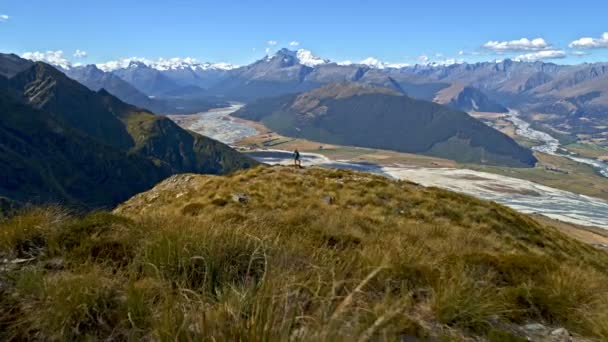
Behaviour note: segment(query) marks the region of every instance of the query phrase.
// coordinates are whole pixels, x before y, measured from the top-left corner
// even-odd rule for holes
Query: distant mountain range
[[[138,59],[129,59],[92,66],[72,66],[64,70],[68,75],[93,90],[105,89],[123,101],[159,113],[191,113],[226,105],[228,101],[253,102],[262,99],[306,92],[339,82],[354,82],[386,88],[416,99],[431,101],[467,112],[506,112],[508,108],[518,109],[523,117],[541,130],[555,130],[554,133],[593,137],[606,140],[605,129],[608,122],[608,63],[572,65],[559,65],[541,62],[522,62],[509,60],[471,64],[431,65],[417,65],[413,66],[390,64],[371,59],[356,63],[337,63],[316,57],[310,51],[281,49],[273,55],[265,57],[249,65],[238,67],[233,65],[202,63],[186,59],[161,60],[154,62]],[[12,57],[0,71],[7,77],[28,64]]]
[[[125,103],[104,90],[95,92],[68,77],[50,65],[22,60],[12,55],[1,55],[0,63],[0,151],[0,196],[18,202],[48,203],[53,202],[88,208],[112,206],[150,187],[171,174],[187,172],[221,174],[256,165],[254,161],[216,141],[182,129],[170,120]]]
[[[276,98],[257,100],[233,114],[238,117],[263,122],[267,127],[284,135],[303,138],[332,144],[349,145],[384,149],[442,157],[468,163],[477,163],[521,167],[534,165],[536,160],[530,151],[520,146],[508,136],[493,129],[463,112],[428,101],[414,99],[395,90],[362,83],[350,82],[336,83],[297,95],[286,95]]]
[[[415,98],[434,101],[466,111],[504,112],[508,106],[517,109],[530,119],[539,120],[533,113],[549,114],[543,116],[542,124],[547,124],[558,130],[575,134],[600,134],[603,126],[608,125],[608,120],[604,114],[608,111],[608,63],[599,63],[575,65],[557,65],[552,63],[515,61],[509,60],[471,64],[464,63],[447,65],[435,64],[412,66],[386,63],[373,59],[368,59],[359,63],[337,63],[314,56],[310,51],[302,49],[295,51],[283,49],[249,65],[239,67],[224,63],[215,64],[198,62],[188,59],[170,59],[153,62],[139,59],[128,59],[100,64],[98,68],[104,73],[67,70],[69,76],[93,88],[114,89],[113,94],[127,102],[159,112],[168,113],[180,106],[173,102],[168,106],[158,108],[128,87],[118,85],[109,74],[119,77],[144,95],[159,100],[170,94],[172,99],[180,98],[182,92],[192,94],[192,87],[197,87],[196,98],[206,101],[207,107],[226,104],[221,102],[231,100],[249,102],[262,98],[306,91],[329,84],[344,81],[367,83],[390,88]],[[180,112],[196,109],[194,105],[185,107]]]
[[[97,91],[104,89],[125,102],[151,111],[158,114],[188,114],[206,111],[213,108],[229,106],[227,102],[207,95],[199,88],[195,86],[179,86],[155,70],[149,78],[145,77],[149,70],[133,69],[130,77],[125,77],[127,73],[117,74],[102,71],[94,65],[87,65],[64,70],[66,75],[93,90]],[[150,84],[148,89],[156,89],[166,91],[158,96],[148,96],[135,87],[139,85],[142,89],[144,84]],[[194,87],[202,91],[195,95],[186,91],[185,87]],[[154,84],[161,85],[155,88]]]

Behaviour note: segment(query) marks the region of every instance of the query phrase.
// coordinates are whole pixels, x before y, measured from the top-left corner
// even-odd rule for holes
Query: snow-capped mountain
[[[365,65],[372,68],[381,69],[389,68],[398,69],[409,66],[409,64],[405,63],[394,63],[384,62],[377,59],[373,57],[369,57],[369,58],[363,60],[358,63],[358,64]]]
[[[268,61],[279,59],[289,60],[289,62],[293,62],[294,64],[298,64],[309,67],[314,67],[316,66],[330,63],[330,59],[323,59],[316,56],[309,50],[304,49],[300,49],[296,51],[283,48],[273,55],[269,55],[265,57],[265,60]]]
[[[573,66],[562,66],[551,63],[506,60],[469,64],[460,59],[445,58],[441,60],[425,58],[423,63],[412,65],[388,62],[372,57],[359,61],[332,62],[315,56],[311,51],[304,49],[295,50],[281,49],[275,53],[242,67],[226,63],[210,63],[200,62],[193,58],[162,58],[155,60],[133,57],[97,64],[98,68],[117,77],[135,88],[146,96],[179,98],[188,97],[214,97],[248,102],[256,99],[306,91],[325,84],[340,82],[361,82],[389,88],[418,98],[449,103],[463,110],[469,110],[473,100],[478,107],[483,103],[498,102],[524,94],[526,99],[526,109],[542,111],[549,110],[563,114],[575,113],[592,117],[604,117],[608,102],[606,83],[608,75],[608,64],[598,63]],[[131,90],[117,79],[98,72],[85,72],[76,64],[71,63],[60,51],[48,51],[44,53],[25,53],[23,57],[32,60],[43,61],[56,66],[94,88],[102,87],[113,90],[120,97],[133,103],[145,104],[146,100]],[[598,127],[603,127],[600,121],[596,121]],[[579,125],[575,122],[568,125]]]
[[[130,57],[98,64],[97,67],[102,70],[108,72],[112,72],[121,69],[125,69],[137,67],[139,65],[145,65],[145,66],[159,71],[176,70],[184,70],[189,69],[194,71],[203,70],[230,70],[240,67],[236,65],[228,63],[220,63],[200,62],[193,58],[188,57],[184,58],[160,58],[154,61],[149,59],[136,57]]]

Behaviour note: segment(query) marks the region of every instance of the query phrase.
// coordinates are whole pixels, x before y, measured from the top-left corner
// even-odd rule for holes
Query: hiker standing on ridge
[[[294,151],[293,155],[294,161],[294,166],[298,168],[302,168],[301,164],[300,155],[300,154],[297,148]]]

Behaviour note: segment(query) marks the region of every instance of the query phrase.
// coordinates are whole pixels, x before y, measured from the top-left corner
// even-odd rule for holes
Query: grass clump
[[[505,207],[453,193],[343,170],[272,168],[259,167],[227,177],[178,175],[121,205],[113,213],[99,212],[82,216],[69,214],[55,208],[32,209],[0,223],[0,254],[8,261],[0,265],[0,339],[123,339],[244,341],[249,340],[288,341],[330,340],[343,341],[392,340],[416,337],[420,339],[514,341],[524,339],[517,327],[530,322],[565,327],[576,334],[601,340],[608,338],[608,255],[571,239]],[[248,202],[222,201],[236,193],[247,195]]]

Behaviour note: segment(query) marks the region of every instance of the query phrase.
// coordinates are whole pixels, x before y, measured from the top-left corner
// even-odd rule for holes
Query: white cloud
[[[535,61],[549,59],[560,59],[566,57],[566,53],[562,50],[546,50],[544,51],[540,51],[531,53],[523,54],[519,56],[514,59],[516,61]]]
[[[396,63],[384,62],[372,57],[363,60],[356,64],[366,65],[372,68],[380,69],[389,68],[401,68],[409,66],[409,64],[405,63]],[[353,64],[349,61],[346,61],[338,63],[340,65],[348,65]]]
[[[267,41],[267,44],[271,46],[275,46],[279,43],[278,42],[274,40],[271,40]]]
[[[8,15],[0,14],[0,22],[5,22],[9,20],[11,18]]]
[[[77,49],[74,53],[73,56],[77,58],[84,58],[88,56],[88,53],[85,51]]]
[[[586,51],[574,51],[570,53],[573,55],[578,57],[587,56],[585,55],[590,55],[590,53]]]
[[[418,56],[417,60],[422,63],[426,63],[431,59],[426,55],[421,55],[419,56]]]
[[[311,51],[303,49],[299,49],[296,54],[296,56],[301,64],[305,65],[306,66],[312,67],[323,64],[329,63],[331,61],[324,59],[322,59],[313,55]]]
[[[268,47],[266,49],[265,47],[265,52],[268,56],[271,52],[271,48],[269,47]]]
[[[72,64],[64,56],[64,52],[60,50],[55,51],[39,52],[38,51],[34,52],[28,52],[24,53],[21,57],[27,59],[35,61],[40,61],[48,63],[66,69],[70,68]]]
[[[458,55],[462,55],[461,56],[465,54],[466,53],[462,50],[461,49],[458,53]]]
[[[528,51],[538,51],[547,50],[551,49],[551,45],[546,42],[543,38],[536,38],[531,40],[527,38],[522,38],[518,40],[506,41],[489,41],[483,45],[483,48],[498,52],[505,52]]]
[[[359,62],[359,64],[366,65],[371,67],[380,68],[380,69],[385,67],[384,66],[382,62],[375,58],[371,57],[369,57]]]
[[[604,32],[602,36],[598,38],[584,37],[576,40],[570,43],[569,46],[571,48],[581,49],[600,48],[608,48],[608,32]]]
[[[291,41],[289,44],[289,46],[294,47],[296,47],[300,45],[301,44],[297,41]]]

